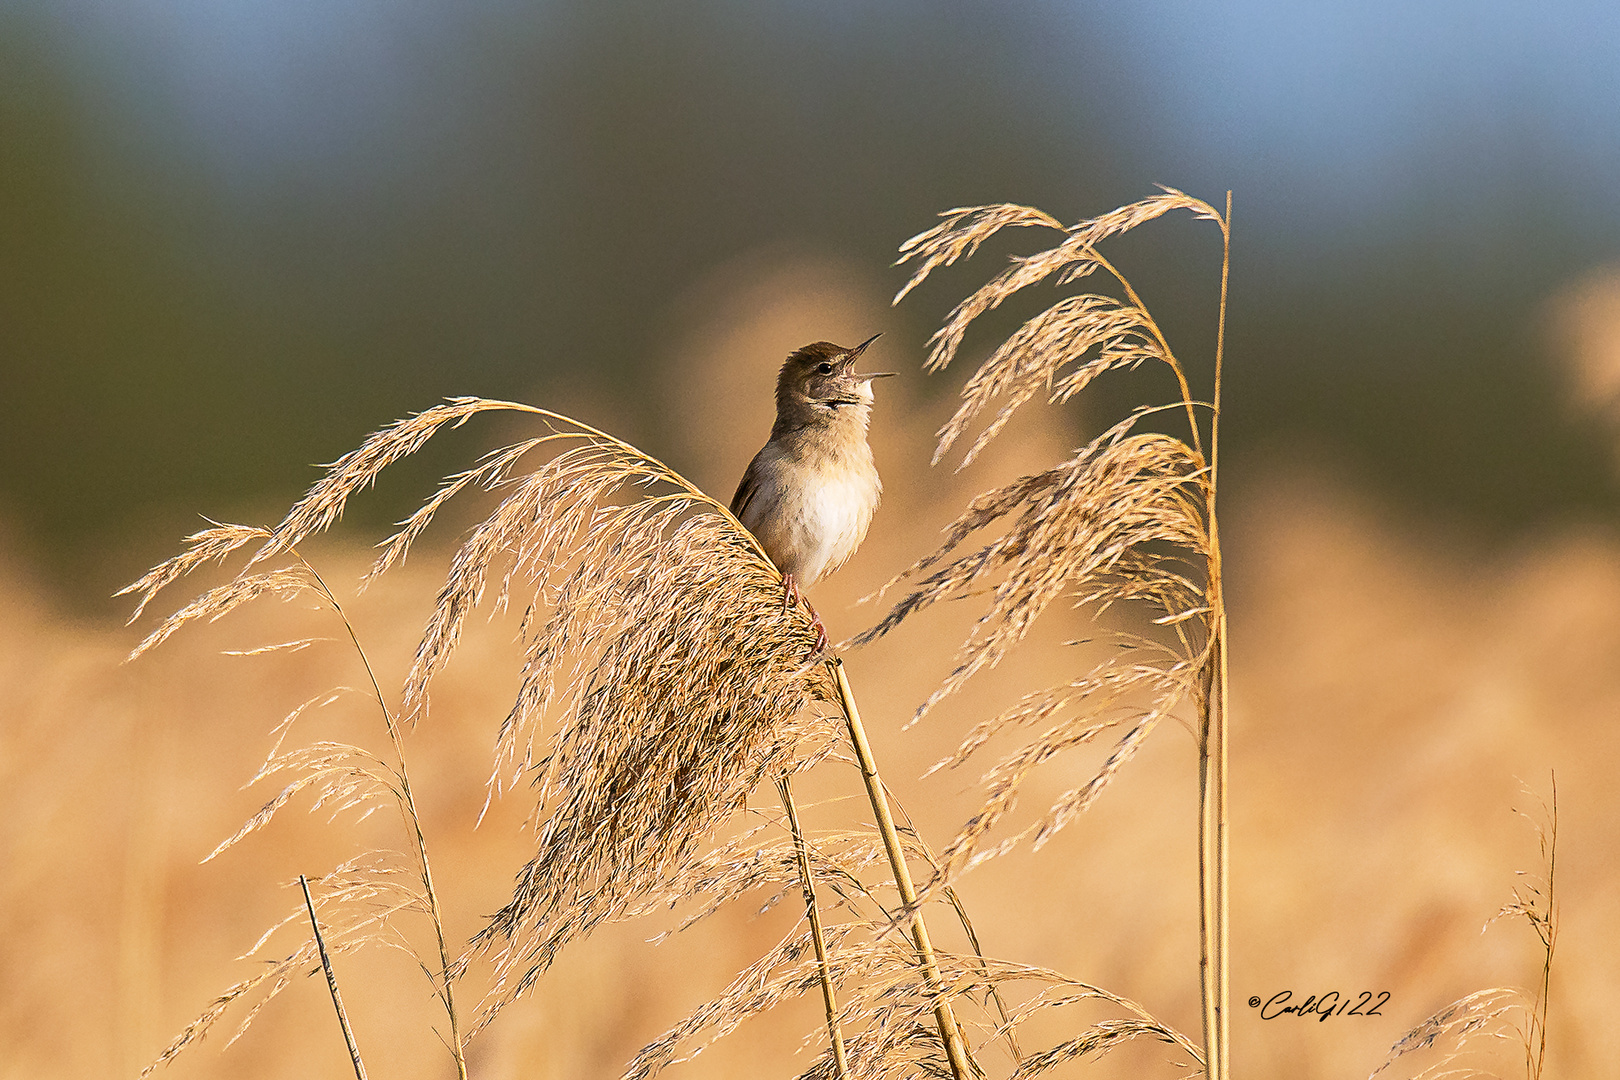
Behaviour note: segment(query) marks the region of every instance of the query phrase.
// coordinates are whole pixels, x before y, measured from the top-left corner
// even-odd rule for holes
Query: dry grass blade
[[[849,1073],[845,1047],[838,1015],[837,994],[831,978],[822,914],[815,890],[814,873],[808,843],[802,829],[789,777],[785,775],[778,780],[778,788],[792,836],[800,885],[817,960],[818,976],[822,992],[829,1047],[833,1059],[836,1080],[847,1080]]]
[[[905,241],[900,247],[901,257],[895,265],[901,265],[915,258],[921,261],[912,277],[894,298],[896,304],[940,265],[953,265],[960,257],[972,255],[983,241],[1003,228],[1041,226],[1059,230],[1063,228],[1060,222],[1036,208],[1011,204],[998,204],[972,207],[961,207],[942,212],[939,216],[948,220]]]
[[[409,884],[414,872],[401,865],[395,852],[370,853],[348,862],[315,881],[321,894],[315,906],[322,914],[327,948],[332,955],[341,955],[372,944],[388,933],[390,920],[401,912],[424,909],[425,898]],[[244,1035],[260,1011],[298,977],[322,970],[318,946],[312,935],[287,953],[264,961],[264,970],[232,986],[207,1006],[142,1073],[143,1077],[172,1060],[187,1047],[203,1039],[233,1006],[257,994],[227,1045]],[[241,959],[256,958],[278,931],[307,917],[302,896],[290,913],[269,929]],[[298,888],[297,880],[287,883],[287,888]]]
[[[313,792],[310,813],[326,807],[332,819],[346,811],[359,809],[358,822],[384,806],[396,805],[401,796],[397,773],[386,763],[360,747],[328,741],[319,741],[272,757],[250,783],[282,773],[298,773],[295,778],[230,837],[218,845],[202,862],[210,861],[249,835],[268,824],[276,812],[302,792]]]
[[[636,1056],[626,1076],[645,1079],[727,1035],[748,1018],[771,1009],[790,998],[820,992],[837,1007],[826,1026],[842,1041],[845,1023],[867,1024],[871,993],[909,986],[917,1013],[927,1025],[875,1051],[872,1032],[858,1033],[860,1066],[851,1048],[842,1065],[831,1046],[804,1076],[917,1075],[909,1070],[923,1062],[925,1075],[953,1076],[934,1017],[936,997],[918,966],[914,945],[896,933],[890,913],[861,873],[886,854],[885,846],[869,833],[834,832],[812,843],[806,835],[786,844],[761,844],[756,829],[694,859],[670,880],[662,900],[700,899],[700,909],[682,923],[682,928],[731,901],[763,888],[775,890],[765,905],[775,904],[787,890],[801,886],[806,868],[817,889],[833,893],[841,902],[819,908],[823,918],[841,911],[846,921],[823,924],[819,950],[815,925],[794,933],[742,973],[722,992]],[[908,835],[906,849],[911,857],[929,857],[919,841]],[[792,828],[791,819],[773,817],[768,827]],[[851,1004],[836,1006],[846,988],[854,996]]]
[[[1550,776],[1550,797],[1541,804],[1541,820],[1520,812],[1534,827],[1546,873],[1538,880],[1527,877],[1521,886],[1515,888],[1512,901],[1501,910],[1495,918],[1520,916],[1532,927],[1542,947],[1543,956],[1540,976],[1525,1038],[1526,1069],[1529,1080],[1540,1080],[1545,1062],[1548,1004],[1550,989],[1550,977],[1558,935],[1558,909],[1555,892],[1558,821],[1556,774]]]
[[[976,723],[952,755],[936,763],[925,774],[959,766],[992,738],[1011,728],[1032,726],[1069,712],[1084,716],[1086,725],[1097,729],[1083,741],[1119,725],[1131,713],[1136,695],[1144,692],[1180,690],[1180,681],[1168,677],[1165,667],[1142,660],[1128,662],[1138,649],[1149,654],[1169,652],[1146,642],[1146,648],[1139,647],[1121,655],[1107,657],[1085,676],[1063,685],[1032,692],[1003,712]],[[1176,663],[1173,653],[1165,657],[1172,665]]]
[[[404,562],[410,547],[431,523],[438,511],[452,498],[470,487],[494,487],[505,481],[519,460],[548,441],[543,437],[523,441],[491,452],[476,467],[446,478],[433,496],[405,520],[397,532],[379,545],[384,550],[366,576],[366,582],[376,578],[396,564]]]
[[[849,1076],[863,1080],[918,1075],[949,1077],[953,1075],[933,1020],[935,999],[919,969],[909,943],[893,939],[873,941],[866,937],[875,927],[871,924],[845,924],[829,928],[826,934],[832,983],[853,995],[840,1011],[839,1022],[847,1034]],[[648,1080],[667,1066],[686,1059],[714,1041],[731,1033],[745,1020],[773,1008],[784,1000],[814,992],[822,979],[810,933],[793,935],[737,976],[721,995],[704,1005],[636,1056],[625,1074],[625,1080]],[[835,1065],[830,1050],[802,1076],[833,1077]],[[691,1050],[682,1058],[681,1049],[690,1046]]]
[[[377,476],[392,463],[416,452],[444,426],[458,427],[480,412],[524,407],[505,402],[474,398],[456,398],[398,421],[366,438],[360,447],[328,466],[326,474],[295,504],[250,561],[251,565],[290,551],[306,539],[324,531],[341,517],[349,497],[374,483]]]
[[[1145,672],[1135,688],[1154,691],[1146,707],[1134,704],[1122,708],[1121,714],[1097,720],[1094,713],[1084,713],[1053,727],[1005,758],[982,777],[986,792],[985,802],[940,854],[942,869],[925,891],[925,895],[985,861],[1005,855],[1027,839],[1038,848],[1090,806],[1137,751],[1156,725],[1189,695],[1186,670],[1167,672]],[[1127,728],[1096,772],[1084,785],[1061,794],[1045,814],[1026,828],[986,850],[979,850],[980,844],[1015,805],[1020,788],[1034,770],[1061,753],[1092,741],[1100,734],[1121,725]]]
[[[301,542],[324,531],[341,518],[349,498],[372,484],[387,466],[419,450],[433,435],[447,426],[458,427],[473,416],[486,411],[521,411],[549,418],[556,414],[517,403],[463,396],[402,419],[368,437],[360,447],[333,463],[272,531],[253,526],[217,524],[186,539],[187,550],[157,565],[118,594],[141,594],[132,622],[161,590],[204,565],[221,560],[254,540],[262,542],[239,577],[245,580],[251,567],[275,557],[292,553]],[[410,539],[417,535],[444,500],[473,481],[489,481],[491,472],[501,473],[503,462],[488,461],[469,475],[451,478],[435,499],[422,511],[390,543],[384,558],[390,563],[403,558]]]
[[[303,566],[276,569],[258,574],[244,574],[202,595],[166,619],[130,653],[128,659],[132,660],[161,644],[186,624],[195,621],[214,621],[258,597],[269,594],[286,599],[315,589]],[[149,592],[142,602],[151,597]]]
[[[846,946],[838,963],[854,992],[841,1017],[851,1034],[848,1046],[852,1076],[871,1078],[912,1075],[908,1068],[929,1075],[942,1066],[950,1074],[941,1054],[937,1031],[932,1029],[933,993],[914,965],[906,965],[890,943]],[[1097,1026],[1120,1033],[1106,1042],[1111,1045],[1126,1038],[1151,1037],[1171,1045],[1198,1063],[1203,1057],[1192,1042],[1130,1000],[1047,969],[982,957],[938,954],[943,993],[962,1004],[1023,984],[1043,987],[1005,1019],[980,1025],[987,1040],[997,1038],[1028,1021],[1035,1013],[1086,1003],[1116,1009],[1128,1015],[1103,1021]],[[1081,1054],[1068,1044],[1024,1057],[1013,1075],[1027,1075]],[[1106,1047],[1090,1046],[1082,1052],[1093,1053]],[[803,1075],[817,1075],[815,1067]]]
[[[1110,370],[1136,367],[1148,359],[1172,363],[1145,312],[1132,304],[1123,304],[1111,297],[1087,294],[1063,299],[1025,324],[997,349],[962,389],[963,403],[940,433],[933,460],[936,464],[967,427],[996,397],[1005,395],[1008,400],[968,450],[958,468],[966,468],[1011,419],[1018,407],[1043,390],[1051,403],[1061,403],[1083,390],[1090,382]]]
[[[708,1036],[692,1053],[734,1031],[746,1018],[769,1010],[786,999],[811,992],[820,985],[821,976],[811,935],[807,929],[782,941],[740,973],[719,996],[699,1008],[657,1040],[643,1048],[630,1062],[624,1074],[625,1080],[648,1080],[671,1064],[682,1060],[681,1049],[707,1030]],[[854,930],[854,926],[829,927],[826,944],[834,957],[832,978],[835,985],[841,985],[850,979],[859,960],[867,960],[867,949],[856,955],[840,949]]]
[[[1085,1058],[1100,1058],[1116,1046],[1134,1039],[1147,1037],[1169,1042],[1162,1027],[1154,1023],[1137,1019],[1104,1020],[1091,1026],[1079,1036],[1026,1059],[1013,1075],[1012,1080],[1027,1080],[1065,1063]]]
[[[933,372],[944,368],[955,357],[970,323],[1023,289],[1059,274],[1059,284],[1073,283],[1103,265],[1094,248],[1104,240],[1176,209],[1188,209],[1198,216],[1220,220],[1218,214],[1205,203],[1172,189],[1066,229],[1067,237],[1058,245],[1033,255],[1013,258],[1013,264],[954,308],[943,327],[934,336],[927,366]],[[971,251],[1001,227],[1008,225],[1051,224],[1052,218],[1026,219],[1009,211],[1026,211],[1030,216],[1041,213],[1020,207],[983,207],[984,213],[966,213],[930,233],[922,234],[906,257],[924,260],[912,280],[896,297],[896,302],[925,279],[933,269]]]
[[[993,1005],[1002,1026],[1000,1034],[1005,1041],[1015,1063],[1022,1064],[1023,1056],[1014,1025],[1009,1020],[1009,1014],[999,988],[990,981],[985,954],[976,930],[956,889],[946,884],[941,891],[946,901],[955,913],[974,955],[980,962],[979,971],[989,988],[986,992],[986,1005]],[[943,868],[937,857],[921,840],[910,816],[895,799],[895,807],[906,822],[902,836],[916,841],[935,878],[943,876]]]
[[[1125,1019],[1145,1026],[1142,1034],[1150,1034],[1174,1045],[1202,1064],[1202,1056],[1198,1048],[1184,1035],[1160,1021],[1138,1003],[1100,987],[1070,978],[1050,969],[1001,961],[989,961],[981,976],[987,984],[1000,985],[1031,981],[1043,986],[1042,990],[1024,1002],[1009,1019],[1003,1021],[1003,1027],[1016,1027],[1040,1012],[1087,1003],[1106,1005],[1129,1014]]]
[[[696,854],[661,883],[659,888],[625,909],[622,918],[635,918],[688,901],[696,901],[672,932],[682,931],[733,903],[767,888],[774,890],[760,904],[760,911],[775,906],[788,890],[800,885],[796,845],[790,841],[766,843],[753,831],[719,846]],[[881,840],[869,833],[848,831],[821,835],[807,847],[815,885],[827,887],[846,908],[859,899],[874,901],[863,874],[886,857]],[[916,857],[924,855],[920,847],[909,848]]]
[[[138,592],[141,598],[127,622],[131,624],[139,618],[155,595],[168,585],[207,563],[221,561],[247,543],[269,538],[269,531],[257,527],[231,524],[214,523],[212,528],[200,531],[186,538],[187,548],[179,554],[155,566],[139,579],[117,592],[118,597]]]
[[[1444,1007],[1405,1034],[1391,1049],[1389,1056],[1368,1077],[1376,1077],[1405,1056],[1440,1045],[1451,1044],[1439,1061],[1414,1075],[1413,1080],[1423,1080],[1445,1075],[1461,1061],[1471,1038],[1479,1036],[1505,1040],[1522,1034],[1509,1018],[1529,1010],[1531,1004],[1522,992],[1515,989],[1498,987],[1474,992]]]
[[[302,890],[319,958],[327,981],[329,992],[351,1060],[357,1080],[367,1080],[362,1057],[354,1037],[342,999],[335,972],[322,933],[315,904],[306,876],[300,875],[298,880]]]
[[[1477,991],[1442,1008],[1403,1036],[1369,1078],[1377,1076],[1407,1055],[1438,1046],[1445,1048],[1441,1058],[1414,1076],[1413,1080],[1425,1080],[1461,1072],[1476,1037],[1517,1041],[1523,1048],[1526,1080],[1540,1080],[1545,1063],[1548,995],[1558,930],[1558,912],[1555,889],[1557,833],[1557,789],[1554,775],[1549,799],[1542,802],[1540,820],[1518,810],[1534,827],[1545,872],[1538,879],[1520,870],[1521,883],[1514,887],[1512,897],[1485,925],[1484,930],[1501,918],[1524,919],[1536,935],[1541,948],[1541,961],[1535,994],[1504,986]]]

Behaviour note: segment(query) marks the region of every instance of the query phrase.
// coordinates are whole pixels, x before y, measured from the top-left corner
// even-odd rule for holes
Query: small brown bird
[[[857,359],[879,334],[849,350],[822,340],[792,352],[780,370],[776,392],[777,416],[768,441],[751,461],[731,502],[732,513],[752,532],[783,575],[784,606],[855,553],[865,535],[880,499],[881,485],[867,441],[874,380],[894,373],[857,374],[852,370]],[[827,646],[825,630],[816,614],[817,652]]]

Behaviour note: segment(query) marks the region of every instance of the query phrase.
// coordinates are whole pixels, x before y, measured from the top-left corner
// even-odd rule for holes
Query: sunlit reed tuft
[[[1227,217],[1208,204],[1168,187],[1157,195],[1067,227],[1042,211],[1010,204],[960,208],[943,213],[945,221],[902,245],[900,263],[917,263],[897,302],[939,268],[970,254],[999,230],[1012,226],[1050,229],[1059,235],[1052,247],[1020,257],[957,305],[932,340],[928,368],[942,370],[957,356],[974,321],[1038,282],[1065,287],[1099,276],[1116,291],[1064,296],[1027,321],[994,349],[963,386],[961,406],[938,433],[936,463],[987,413],[991,415],[960,463],[970,465],[1024,405],[1039,394],[1052,405],[1066,402],[1108,371],[1154,363],[1168,370],[1177,392],[1167,404],[1140,408],[1053,467],[981,494],[952,522],[938,548],[888,584],[907,588],[885,617],[853,641],[860,645],[894,631],[911,616],[941,602],[984,598],[984,607],[949,673],[917,711],[918,720],[977,673],[1000,662],[1053,603],[1062,599],[1099,617],[1114,605],[1129,605],[1152,620],[1153,634],[1117,634],[1118,649],[1080,675],[1029,695],[1010,709],[975,726],[944,766],[962,765],[995,735],[1035,727],[1037,731],[983,775],[984,801],[944,850],[932,889],[1030,838],[1038,847],[1092,804],[1162,721],[1190,702],[1200,749],[1203,990],[1210,1076],[1225,1076],[1225,632],[1216,513],[1216,475],[1227,259],[1222,262],[1222,310],[1213,340],[1214,397],[1207,403],[1194,397],[1186,368],[1126,275],[1098,250],[1099,243],[1177,209],[1216,223],[1229,241]],[[1062,794],[1037,822],[994,844],[988,843],[1035,768],[1107,734],[1114,745],[1086,782]],[[1148,429],[1177,414],[1185,419],[1180,435]],[[1100,1034],[1088,1053],[1109,1045]]]

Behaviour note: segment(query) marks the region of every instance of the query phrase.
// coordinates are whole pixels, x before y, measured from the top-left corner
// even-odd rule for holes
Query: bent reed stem
[[[1123,289],[1129,300],[1144,317],[1144,323],[1163,351],[1164,359],[1176,378],[1182,395],[1181,406],[1185,408],[1193,448],[1199,456],[1203,455],[1202,439],[1195,412],[1195,404],[1185,372],[1155,320],[1148,316],[1147,309],[1140,296],[1125,276],[1091,244],[1084,247],[1088,257],[1110,273]],[[1225,280],[1223,275],[1223,292],[1222,325],[1224,330],[1224,290]],[[1221,347],[1218,340],[1217,353]]]
[[[839,1080],[846,1080],[849,1074],[845,1047],[839,1021],[836,997],[831,977],[823,929],[815,893],[807,846],[798,818],[795,800],[792,795],[789,778],[785,773],[776,783],[789,822],[807,915],[812,934],[824,1003],[829,1041],[832,1051],[836,1073]]]
[[[917,904],[917,897],[888,801],[841,659],[833,658],[827,662],[834,676],[846,724],[903,905],[912,912],[911,933],[928,987],[935,997],[935,1019],[955,1080],[966,1080],[979,1073],[971,1058],[949,1002],[944,995],[943,981],[922,914]]]
[[[300,873],[299,879],[319,956],[344,1039],[357,1080],[367,1080],[365,1069],[341,997],[326,945],[318,923],[311,893],[306,876]]]

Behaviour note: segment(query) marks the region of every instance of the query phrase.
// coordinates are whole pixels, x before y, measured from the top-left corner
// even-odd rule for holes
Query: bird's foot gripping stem
[[[818,615],[812,608],[816,638],[810,659],[815,660],[822,658],[829,650],[830,644],[825,628]]]
[[[826,630],[819,616],[812,605],[805,601],[792,574],[783,574],[783,612],[786,613],[794,604],[802,602],[812,616],[816,637],[810,657],[812,661],[818,659],[828,652],[830,645]]]

